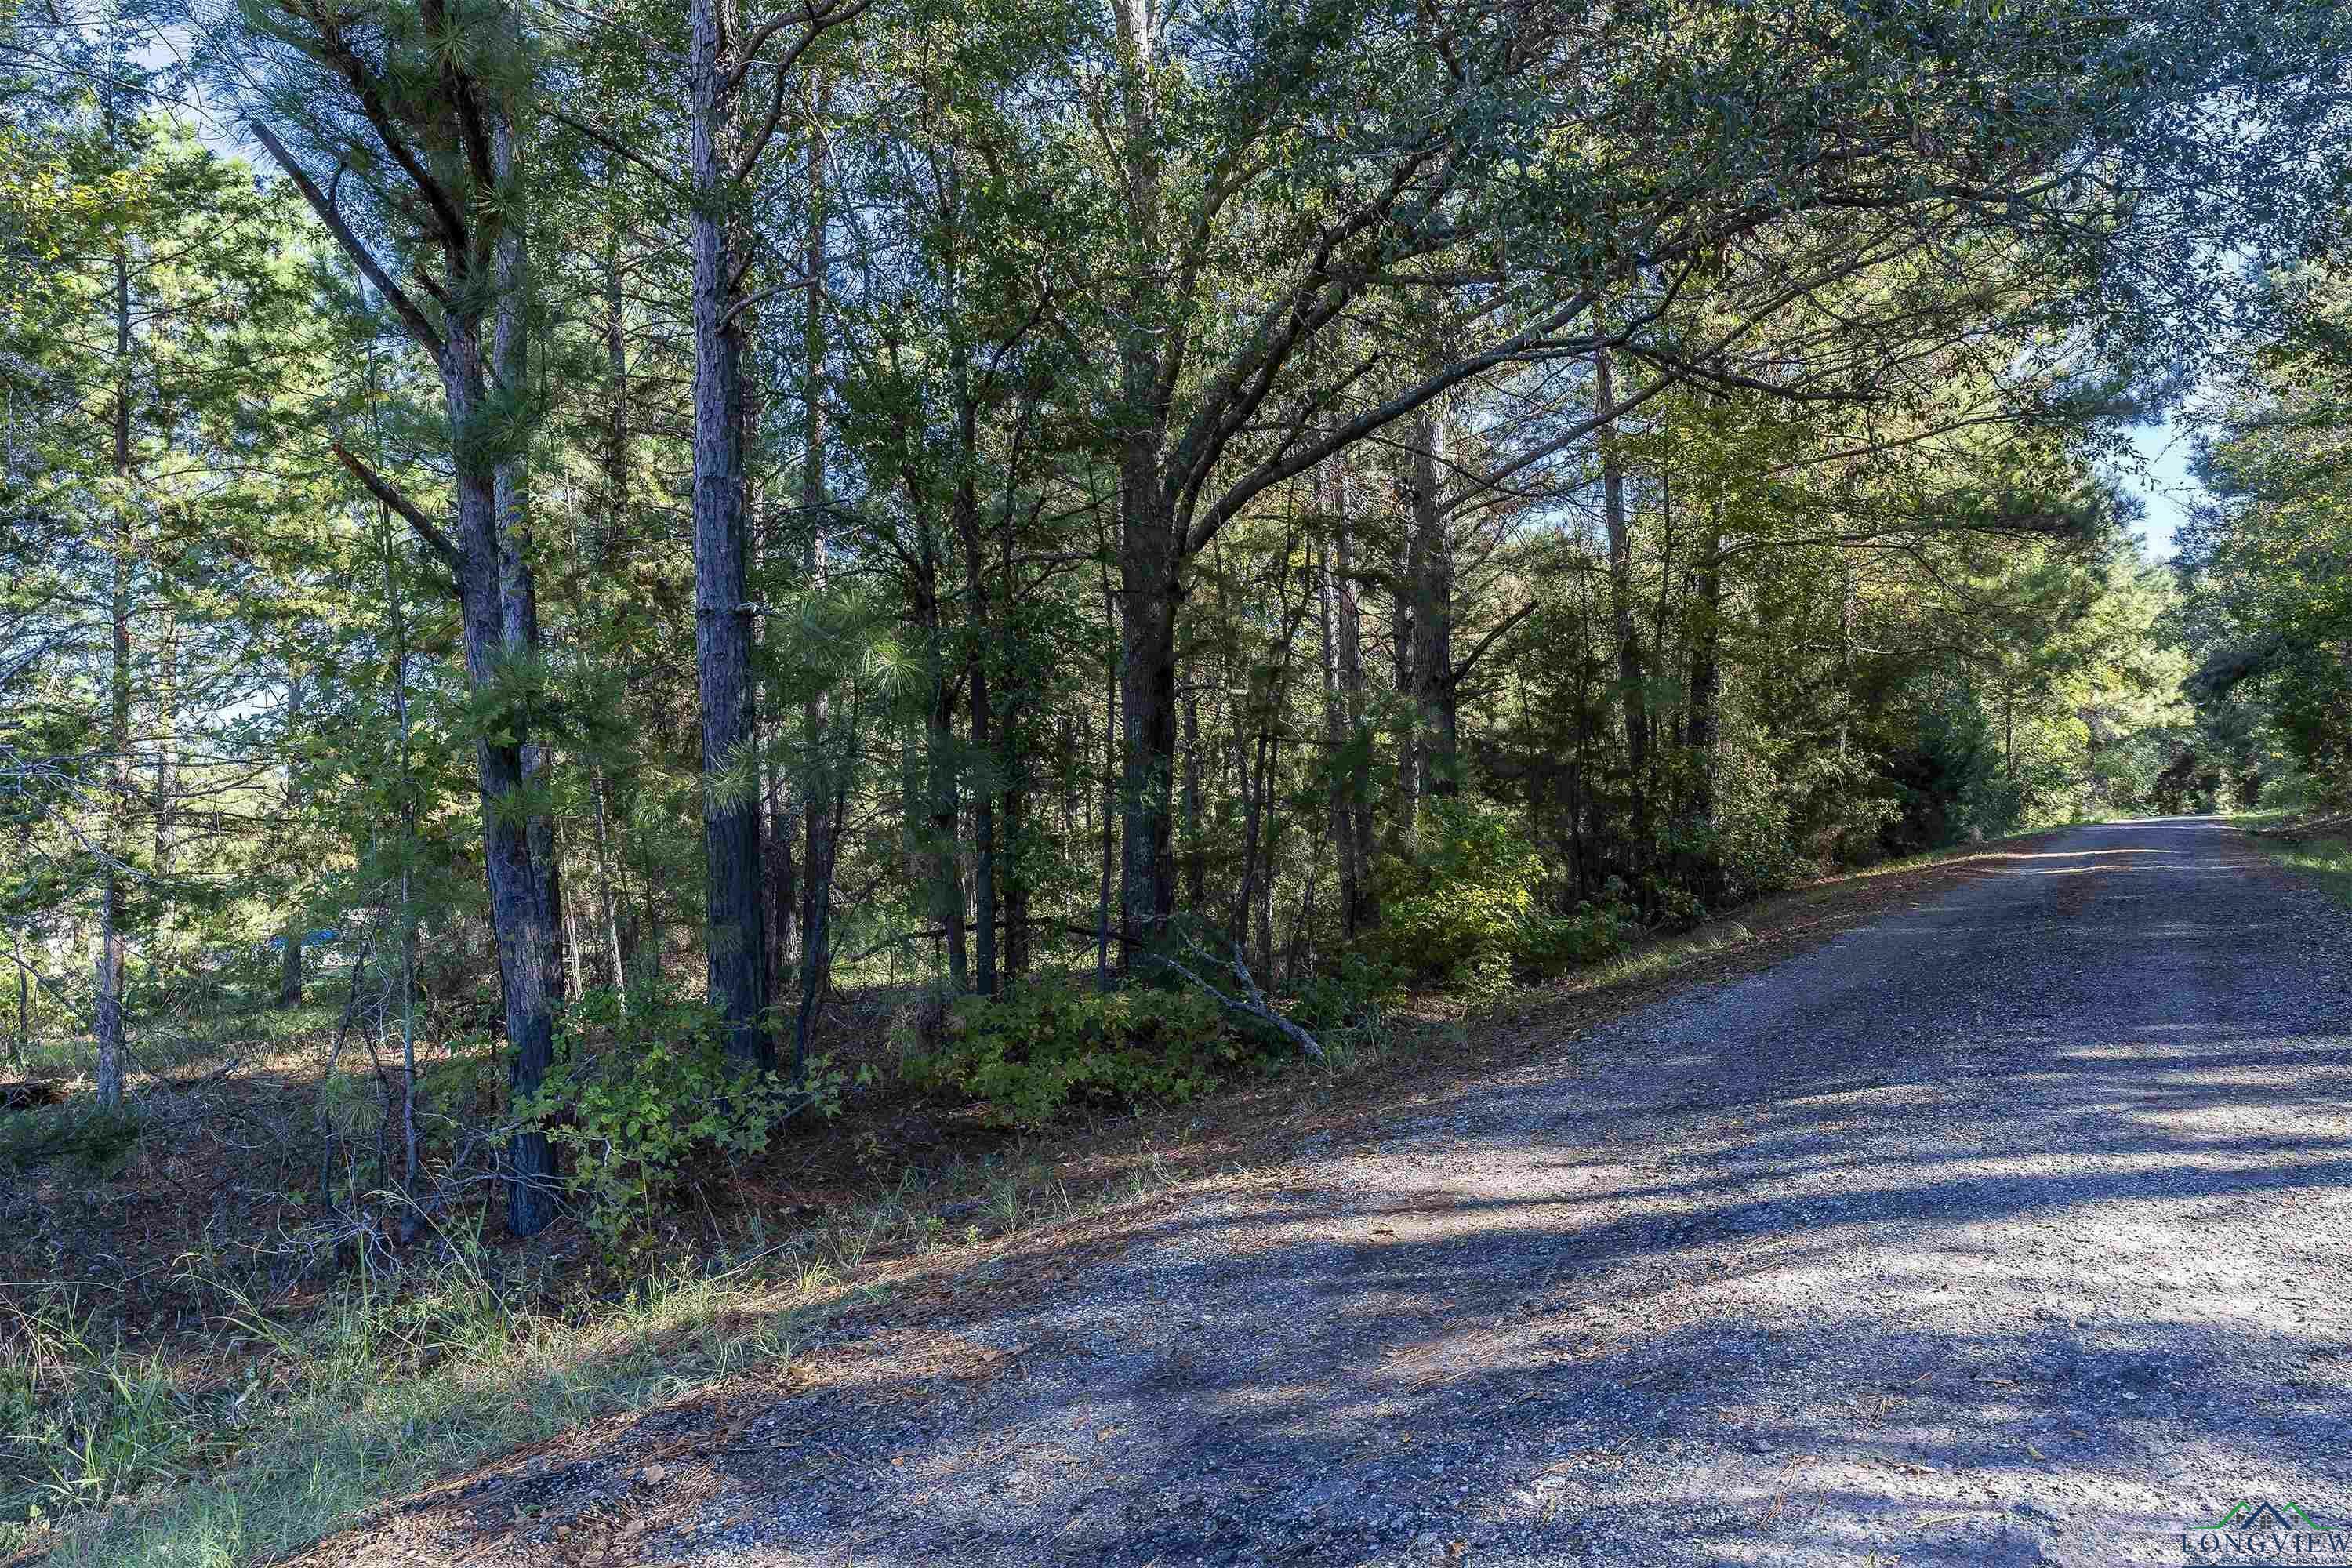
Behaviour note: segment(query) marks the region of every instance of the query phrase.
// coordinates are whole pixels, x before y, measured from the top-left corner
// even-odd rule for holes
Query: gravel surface
[[[788,1392],[698,1447],[690,1505],[671,1495],[654,1531],[509,1538],[467,1561],[785,1564],[1408,1563],[2116,1563],[2197,1562],[2179,1532],[2248,1497],[2294,1504],[2322,1524],[2352,1516],[2352,1335],[2345,1264],[2352,1234],[2352,920],[2216,823],[2183,819],[2091,827],[2019,851],[2011,867],[1761,973],[1649,1005],[1510,1075],[1469,1085],[1365,1146],[1304,1148],[1277,1177],[1196,1204],[1012,1306],[989,1290],[870,1334],[882,1374]]]

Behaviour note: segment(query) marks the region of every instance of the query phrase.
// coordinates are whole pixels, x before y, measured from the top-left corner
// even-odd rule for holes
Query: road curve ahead
[[[977,1296],[824,1352],[841,1370],[766,1405],[697,1462],[695,1507],[620,1560],[776,1564],[1295,1563],[2119,1563],[2214,1561],[2179,1532],[2257,1499],[2322,1524],[2352,1519],[2352,922],[2218,823],[2181,819],[2094,826],[2017,847],[2001,870],[1765,972],[1649,1006],[1358,1146],[1304,1150],[1291,1167],[1149,1226],[1125,1255],[1039,1287],[1020,1306]],[[520,1539],[480,1561],[545,1561]]]

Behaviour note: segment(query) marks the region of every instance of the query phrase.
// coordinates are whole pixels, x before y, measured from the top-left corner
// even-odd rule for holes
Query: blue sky
[[[2147,509],[2142,530],[2151,559],[2163,560],[2173,554],[2175,532],[2204,491],[2188,469],[2192,447],[2186,430],[2170,421],[2159,425],[2135,426],[2129,433],[2141,458],[2143,472],[2120,472],[2118,476],[2126,489],[2145,501]]]

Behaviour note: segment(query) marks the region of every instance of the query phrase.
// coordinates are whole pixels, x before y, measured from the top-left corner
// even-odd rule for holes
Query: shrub
[[[1570,970],[1606,960],[1622,951],[1639,929],[1629,909],[1619,900],[1588,900],[1569,916],[1532,913],[1523,921],[1516,955],[1522,972],[1533,978],[1551,978]]]
[[[1535,907],[1534,891],[1543,874],[1540,856],[1503,816],[1455,801],[1438,801],[1425,810],[1419,850],[1409,861],[1391,861],[1381,871],[1386,887],[1381,926],[1369,942],[1373,960],[1407,979],[1484,994],[1497,992],[1517,976],[1542,978],[1612,956],[1630,940],[1637,928],[1622,897],[1589,902],[1569,915],[1552,915]]]
[[[1136,986],[1105,994],[1066,983],[1028,984],[1004,998],[961,997],[950,1007],[937,1050],[909,1059],[907,1071],[918,1084],[958,1089],[987,1102],[997,1120],[1024,1124],[1040,1124],[1073,1103],[1131,1107],[1148,1103],[1180,1103],[1197,1098],[1241,1072],[1262,1069],[1276,1058],[1266,1043],[1244,1034],[1216,1001],[1197,992]]]
[[[1400,989],[1400,976],[1393,965],[1358,951],[1342,954],[1338,973],[1312,976],[1298,984],[1286,1010],[1289,1019],[1318,1035],[1357,1027],[1377,1020]]]
[[[137,1109],[130,1105],[110,1109],[100,1106],[94,1095],[74,1097],[63,1104],[30,1110],[0,1113],[0,1169],[16,1174],[54,1160],[68,1158],[77,1161],[95,1178],[110,1179],[127,1168],[143,1128]]]
[[[1391,859],[1382,866],[1382,922],[1371,942],[1373,954],[1412,980],[1482,992],[1498,990],[1510,980],[1541,868],[1538,855],[1502,816],[1456,801],[1440,800],[1424,808],[1417,850],[1409,859]]]
[[[725,1057],[721,1022],[709,1006],[666,991],[640,987],[625,1004],[610,989],[593,989],[570,1004],[559,1020],[553,1067],[520,1112],[572,1157],[568,1185],[587,1201],[586,1224],[615,1247],[642,1224],[649,1226],[656,1200],[678,1184],[697,1157],[739,1162],[764,1152],[773,1129],[788,1115],[805,1108],[834,1115],[846,1086],[843,1075],[819,1058],[797,1088],[776,1072],[745,1073]]]

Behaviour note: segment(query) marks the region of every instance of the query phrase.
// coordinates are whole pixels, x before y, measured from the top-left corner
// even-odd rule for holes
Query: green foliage
[[[131,1353],[100,1343],[90,1321],[77,1313],[73,1301],[54,1300],[30,1308],[0,1305],[0,1521],[16,1522],[52,1517],[134,1490],[152,1479],[177,1479],[191,1454],[204,1447],[204,1426],[158,1355]]]
[[[137,1111],[128,1106],[110,1109],[100,1106],[93,1096],[83,1096],[54,1107],[0,1113],[0,1168],[16,1173],[53,1160],[72,1159],[99,1179],[111,1178],[126,1166],[143,1128]]]
[[[1851,857],[1855,849],[1873,844],[1885,808],[1884,803],[1857,794],[1844,770],[1836,769],[1834,755],[1822,759],[1820,787],[1805,776],[1808,763],[1752,724],[1739,724],[1726,736],[1713,761],[1714,810],[1709,820],[1691,825],[1677,850],[1711,868],[1706,898],[1718,907],[1738,904],[1783,889],[1819,869],[1822,859]],[[1810,794],[1839,801],[1843,809],[1825,824],[1828,855],[1809,852],[1798,833],[1796,792],[1790,787],[1792,781]]]
[[[1375,1018],[1402,990],[1402,976],[1395,967],[1362,950],[1343,953],[1336,973],[1312,976],[1301,983],[1288,1000],[1286,1015],[1297,1025],[1319,1036],[1361,1026]]]
[[[1522,973],[1533,978],[1549,978],[1611,958],[1622,952],[1639,929],[1628,906],[1614,899],[1587,901],[1568,916],[1532,912],[1522,921],[1514,955]],[[1667,889],[1667,897],[1686,900],[1691,913],[1696,913],[1696,901],[1678,889]]]
[[[1540,858],[1505,816],[1457,801],[1440,800],[1425,806],[1414,853],[1385,861],[1376,873],[1384,886],[1382,924],[1373,939],[1374,952],[1415,982],[1451,985],[1483,994],[1507,986],[1533,909],[1533,892],[1541,874]]]
[[[520,1112],[572,1157],[568,1182],[586,1204],[585,1223],[612,1247],[621,1247],[652,1221],[657,1201],[684,1180],[698,1159],[739,1163],[761,1154],[784,1118],[803,1109],[835,1115],[846,1087],[845,1076],[819,1059],[797,1087],[776,1072],[745,1073],[726,1058],[723,1024],[709,1006],[668,992],[641,987],[625,1002],[610,989],[592,989],[570,1005],[559,1022],[554,1066]]]
[[[1634,929],[1629,913],[1618,898],[1587,903],[1565,917],[1546,912],[1534,900],[1543,872],[1542,858],[1504,815],[1454,800],[1440,800],[1424,808],[1418,847],[1412,857],[1391,859],[1379,872],[1386,887],[1382,924],[1372,942],[1378,958],[1412,980],[1485,994],[1499,992],[1517,974],[1544,978],[1620,952]]]
[[[1040,983],[1021,987],[1004,998],[962,997],[950,1009],[943,1043],[932,1053],[910,1058],[908,1071],[918,1084],[953,1088],[985,1100],[999,1120],[1025,1125],[1040,1124],[1072,1104],[1122,1107],[1187,1102],[1244,1073],[1264,1070],[1281,1058],[1265,1043],[1245,1036],[1218,1002],[1195,991],[1134,986],[1103,994],[1071,984]]]
[[[2179,627],[2199,663],[2185,687],[2199,710],[2197,730],[2168,773],[2167,801],[2205,806],[2232,797],[2241,805],[2281,802],[2265,781],[2284,783],[2294,795],[2334,808],[2352,800],[2352,575],[2343,569],[2352,541],[2352,279],[2338,267],[2273,281],[2271,304],[2285,318],[2282,341],[2235,367],[2214,401],[2215,437],[2205,459],[2206,479],[2218,499],[2181,535],[2177,568],[2184,593]]]
[[[1910,722],[1916,743],[1891,758],[1890,768],[1902,796],[1903,816],[1890,834],[1895,850],[1940,847],[2000,835],[2019,826],[2026,798],[2013,773],[2006,770],[1999,737],[1990,718],[1965,687],[1944,679],[1923,679]]]
[[[2283,863],[2304,874],[2342,902],[2352,903],[2352,844],[2340,837],[2328,836],[2306,838],[2291,836],[2267,839],[2265,847]]]

